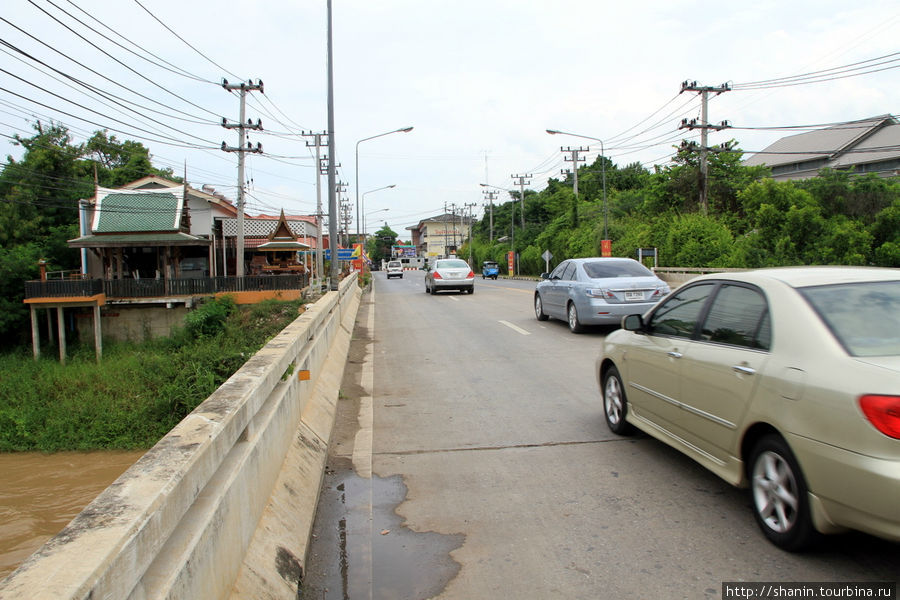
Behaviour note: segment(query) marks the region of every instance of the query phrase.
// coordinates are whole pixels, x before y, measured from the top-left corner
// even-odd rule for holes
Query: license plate
[[[642,301],[644,298],[644,293],[639,291],[625,291],[625,301]]]

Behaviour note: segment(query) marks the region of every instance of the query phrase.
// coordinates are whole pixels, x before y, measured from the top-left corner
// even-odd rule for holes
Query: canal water
[[[115,452],[111,451],[95,452],[66,452],[50,454],[34,453],[0,453],[0,579],[4,578],[43,544],[62,529],[101,492],[143,455],[144,451]]]

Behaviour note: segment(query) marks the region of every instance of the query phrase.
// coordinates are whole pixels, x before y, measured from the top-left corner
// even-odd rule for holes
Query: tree
[[[374,262],[391,259],[391,247],[396,244],[398,235],[385,223],[383,227],[374,233],[368,241],[366,249],[370,259]]]
[[[102,168],[98,169],[98,181],[101,186],[114,188],[120,187],[150,174],[155,174],[171,180],[182,181],[174,175],[172,169],[159,170],[152,166],[149,150],[140,143],[129,140],[121,142],[114,136],[108,136],[107,130],[96,132],[86,143],[83,150],[85,158],[89,158],[99,164]]]

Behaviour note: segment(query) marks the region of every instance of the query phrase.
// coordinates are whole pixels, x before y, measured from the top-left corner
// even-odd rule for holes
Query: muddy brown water
[[[101,492],[143,455],[144,451],[114,452],[101,452],[25,453],[0,454],[0,580],[7,576],[44,543],[60,531]]]

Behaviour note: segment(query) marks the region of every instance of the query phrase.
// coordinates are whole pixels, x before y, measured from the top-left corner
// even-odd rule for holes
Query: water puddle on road
[[[401,517],[394,511],[406,498],[407,489],[400,476],[366,479],[355,475],[348,460],[332,457],[325,475],[307,561],[307,567],[299,597],[303,600],[311,600],[372,598],[376,600],[416,600],[437,596],[459,572],[460,566],[449,553],[462,546],[465,537],[461,534],[448,535],[432,532],[415,532],[404,526]]]
[[[0,453],[0,551],[0,579],[4,578],[48,540],[59,532],[98,495],[143,455],[144,451],[117,452],[113,451],[93,452],[64,452],[51,454],[33,453]]]

